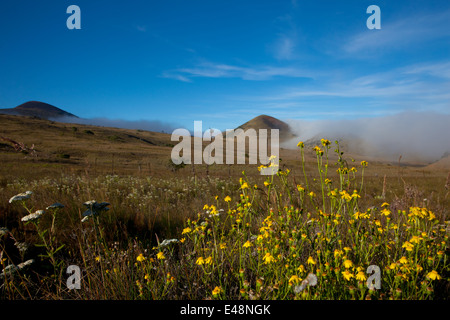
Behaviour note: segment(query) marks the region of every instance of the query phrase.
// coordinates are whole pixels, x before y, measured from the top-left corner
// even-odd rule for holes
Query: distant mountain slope
[[[442,158],[438,160],[427,166],[427,168],[433,169],[440,169],[438,168],[445,169],[450,169],[450,154],[446,153],[442,156]]]
[[[18,106],[14,108],[0,109],[0,114],[16,115],[23,116],[27,116],[36,117],[44,119],[55,119],[65,117],[70,117],[79,118],[72,114],[54,106],[43,102],[35,101],[29,101]]]
[[[294,136],[288,124],[280,120],[270,116],[266,115],[261,115],[254,118],[238,127],[239,128],[244,130],[251,129],[259,130],[260,129],[268,129],[266,130],[274,129],[278,129],[280,136],[280,140],[283,141],[293,138]]]
[[[171,134],[133,129],[125,129],[68,123],[29,117],[0,114],[0,184],[3,177],[23,176],[41,178],[44,173],[52,174],[58,172],[77,172],[83,175],[88,170],[110,174],[117,173],[143,172],[154,174],[168,171],[167,165],[171,155],[171,150],[175,143],[171,141]]]

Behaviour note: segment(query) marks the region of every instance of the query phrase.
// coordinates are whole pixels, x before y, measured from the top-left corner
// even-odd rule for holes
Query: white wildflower
[[[32,193],[32,191],[26,191],[25,193],[21,193],[14,196],[9,200],[9,203],[11,203],[15,201],[21,201],[29,199]]]
[[[93,215],[97,215],[101,212],[103,211],[107,211],[110,209],[106,207],[109,205],[111,205],[107,202],[98,203],[94,200],[91,200],[86,202],[83,204],[89,208],[83,213],[84,218],[85,217],[88,217]],[[86,221],[86,219],[83,219],[82,222]]]
[[[88,217],[93,215],[96,213],[92,210],[89,209],[87,210],[83,213],[83,217]]]
[[[90,209],[98,213],[99,212],[103,210],[104,211],[106,211],[110,209],[105,207],[111,204],[107,202],[104,202],[98,203],[94,200],[91,200],[84,203],[84,205],[88,207]]]
[[[172,243],[176,243],[180,241],[177,239],[166,239],[158,246],[162,247],[166,247],[170,245]]]
[[[96,203],[98,203],[94,200],[89,200],[91,201],[87,201],[84,203],[83,204],[87,206],[91,206]]]
[[[10,232],[9,229],[8,229],[5,227],[1,227],[0,230],[0,237],[2,237],[6,235]]]
[[[10,275],[27,267],[33,263],[35,262],[33,261],[35,260],[31,259],[17,265],[11,264],[5,267],[5,268],[1,274],[0,275],[0,279],[4,278],[7,273]]]
[[[46,210],[50,209],[59,208],[64,208],[64,205],[60,203],[57,202],[47,207]]]
[[[20,220],[24,222],[36,220],[40,218],[45,212],[44,210],[38,210],[34,213],[32,213],[26,216],[25,216]]]

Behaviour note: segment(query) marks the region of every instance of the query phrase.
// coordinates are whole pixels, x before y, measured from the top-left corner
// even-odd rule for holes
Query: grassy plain
[[[188,165],[180,169],[170,164],[170,154],[174,143],[169,134],[62,123],[16,116],[0,116],[0,226],[8,229],[10,233],[2,235],[2,268],[33,259],[33,264],[15,273],[3,275],[0,294],[3,299],[348,299],[448,299],[448,223],[449,193],[448,167],[418,163],[406,164],[344,153],[342,162],[334,151],[337,145],[318,142],[319,152],[313,145],[295,150],[282,149],[279,175],[265,177],[260,175],[256,165]],[[66,268],[70,265],[78,265],[82,271],[81,290],[68,290]],[[379,266],[382,274],[381,289],[368,290],[365,280],[371,275],[365,272],[371,264]],[[109,203],[107,212],[103,212],[83,203],[90,200]],[[21,219],[37,210],[47,210],[39,219],[24,223]],[[33,192],[28,200],[8,202],[12,196],[29,190]],[[16,252],[8,246],[9,236],[29,249]],[[64,209],[45,209],[55,202],[63,203]],[[85,222],[81,222],[87,209],[96,213]],[[317,277],[317,284],[313,285],[312,276]],[[167,244],[162,240],[177,239]],[[21,144],[15,148],[12,140]],[[368,161],[367,168],[361,161]]]

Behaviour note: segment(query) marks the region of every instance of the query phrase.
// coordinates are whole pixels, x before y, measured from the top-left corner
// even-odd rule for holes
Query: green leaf
[[[55,253],[62,249],[65,245],[64,244],[62,245],[55,250],[54,253]]]

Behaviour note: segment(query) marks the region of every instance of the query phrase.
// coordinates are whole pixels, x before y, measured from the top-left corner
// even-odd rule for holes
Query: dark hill
[[[260,129],[268,129],[266,130],[274,129],[278,129],[279,131],[281,141],[287,140],[293,138],[294,136],[288,124],[280,120],[270,116],[266,115],[261,115],[254,118],[238,127],[239,128],[244,130],[251,129],[259,130]]]
[[[55,119],[65,117],[70,117],[79,118],[72,114],[54,106],[43,102],[35,101],[29,101],[18,106],[14,108],[0,109],[0,114],[5,114],[14,115],[35,117],[45,119]]]

